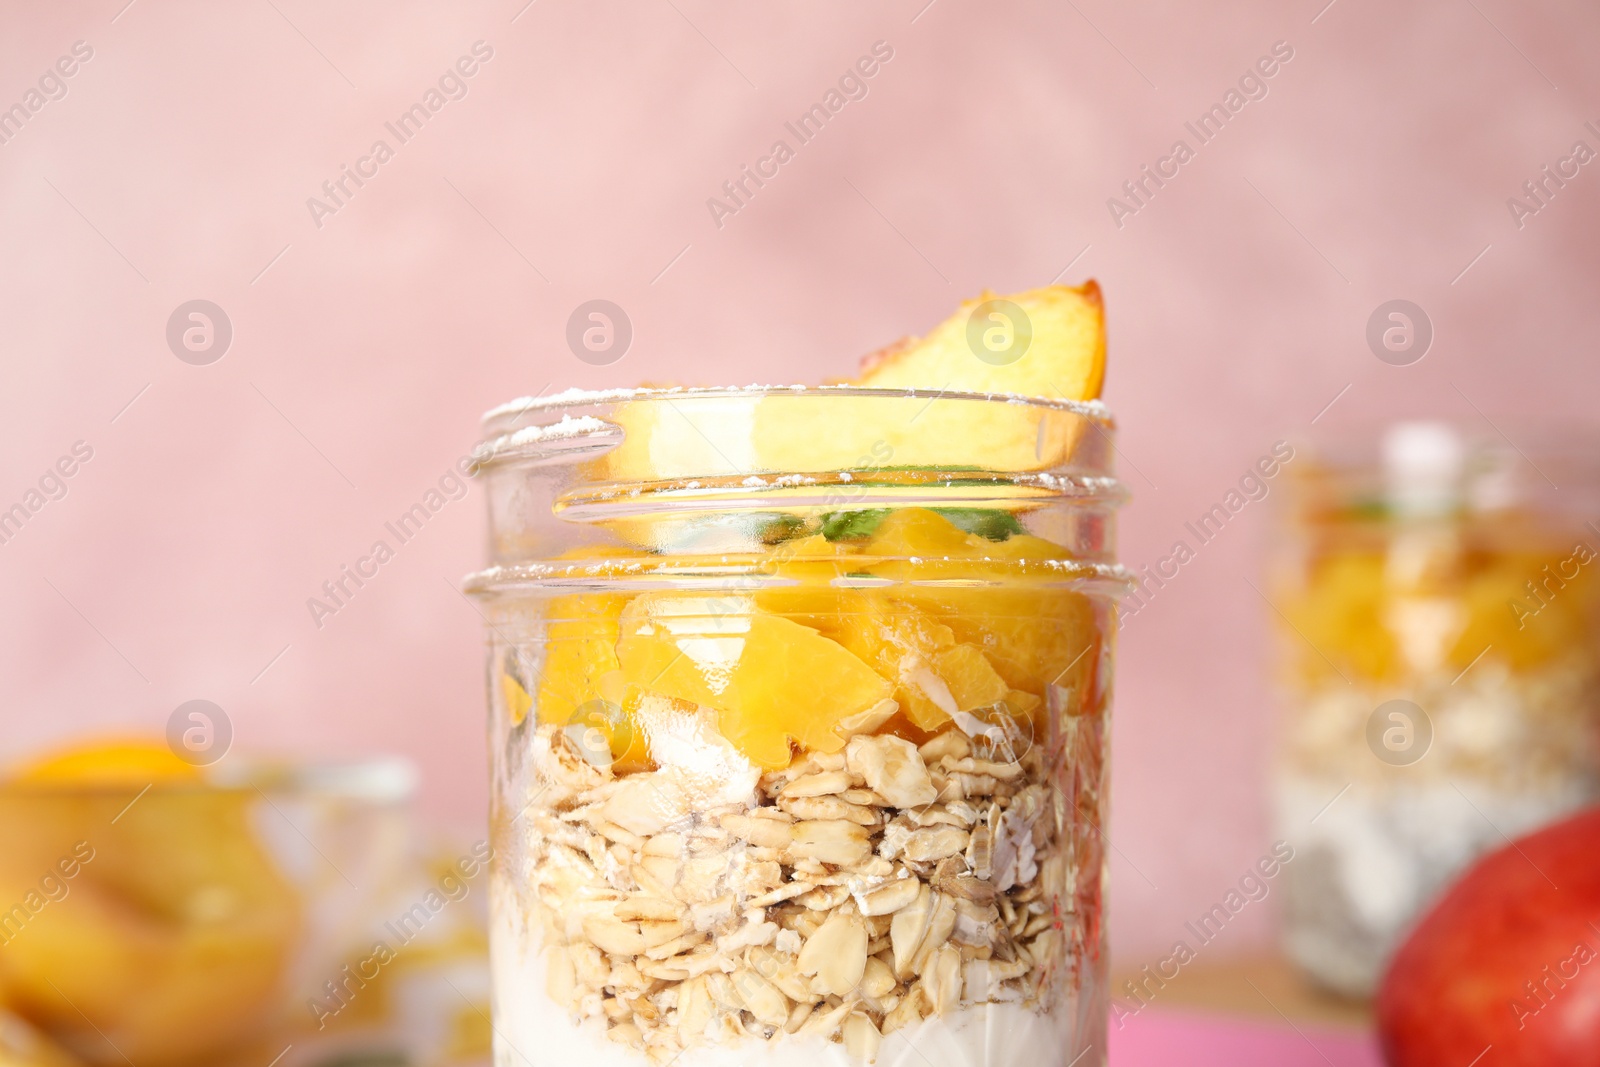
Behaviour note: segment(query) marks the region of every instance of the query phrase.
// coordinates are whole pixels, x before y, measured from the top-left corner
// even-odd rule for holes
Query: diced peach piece
[[[957,711],[967,711],[990,706],[1006,698],[1010,689],[986,658],[980,649],[970,644],[960,644],[939,653],[935,658],[935,669],[947,688]]]
[[[938,513],[924,508],[896,509],[884,518],[867,542],[863,554],[890,558],[967,557],[976,555],[979,547],[990,543],[966,533]]]
[[[594,699],[620,700],[621,692],[602,693],[602,680],[619,668],[616,651],[621,613],[629,598],[619,594],[579,594],[552,598],[548,606],[544,662],[538,684],[538,716],[541,723],[565,724],[582,705]]]
[[[982,553],[989,558],[1011,561],[1035,561],[1067,559],[1070,555],[1064,547],[1048,540],[1030,534],[1014,534],[1003,541],[984,544]]]
[[[963,565],[962,576],[994,583],[986,586],[912,586],[896,593],[904,603],[922,611],[929,620],[949,628],[957,642],[976,646],[1007,686],[1040,698],[1051,684],[1073,693],[1066,703],[1069,712],[1090,694],[1098,658],[1099,629],[1091,602],[1084,594],[1043,587],[1015,574],[1011,564],[1069,558],[1063,547],[1033,535],[1016,534],[997,542],[966,534],[938,512],[910,507],[887,516],[863,549],[865,555],[886,557],[892,561],[873,565],[872,573],[904,581],[914,579],[918,565],[903,561],[907,558],[970,558],[971,566]],[[914,698],[903,704],[908,716],[923,729],[935,729],[942,718]]]
[[[935,731],[950,721],[952,713],[987,706],[1005,698],[1010,688],[978,646],[958,644],[952,628],[934,619],[907,602],[859,592],[843,606],[839,640],[895,686],[893,695],[903,715],[921,731]]]
[[[761,609],[824,632],[837,627],[842,606],[841,595],[844,591],[831,584],[834,579],[843,576],[853,565],[848,558],[856,553],[855,547],[842,542],[830,542],[820,534],[792,539],[776,547],[761,564],[761,571],[788,584],[762,588],[754,594],[756,605]]]
[[[1039,696],[1025,691],[1013,689],[1006,694],[1005,702],[1010,709],[1020,717],[1031,717],[1037,715],[1043,702]]]
[[[934,658],[941,651],[956,644],[950,628],[934,621],[913,607],[877,594],[857,591],[841,607],[840,641],[894,686],[893,695],[902,713],[921,729],[932,730],[949,720],[949,696],[935,669]]]
[[[623,612],[617,653],[628,684],[718,710],[721,733],[760,767],[779,770],[791,762],[791,743],[826,752],[839,751],[845,743],[833,730],[842,719],[868,709],[890,695],[890,685],[857,656],[815,630],[759,609],[752,598],[743,596],[708,597],[655,593],[638,596]]]

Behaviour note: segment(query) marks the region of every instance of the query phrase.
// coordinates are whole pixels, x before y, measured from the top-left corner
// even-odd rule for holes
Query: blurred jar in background
[[[1594,526],[1598,454],[1570,440],[1520,452],[1498,436],[1476,436],[1439,423],[1402,423],[1380,437],[1312,444],[1290,473],[1269,597],[1279,610],[1282,686],[1287,699],[1274,789],[1278,833],[1297,844],[1297,859],[1286,870],[1286,951],[1315,981],[1351,997],[1370,994],[1391,950],[1426,904],[1477,854],[1600,797],[1596,728],[1600,696],[1600,533]]]
[[[314,977],[334,976],[377,910],[376,897],[404,867],[412,775],[409,766],[391,761],[316,767],[258,764],[201,769],[177,757],[160,741],[96,742],[31,762],[0,780],[0,1063],[100,1065],[134,1063],[141,1067],[258,1062],[254,1042],[279,1051],[286,1027],[304,1027],[305,1005],[290,994]]]

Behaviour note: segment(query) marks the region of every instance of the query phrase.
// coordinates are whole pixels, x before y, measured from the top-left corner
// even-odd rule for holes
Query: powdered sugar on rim
[[[558,422],[529,425],[500,435],[477,446],[472,453],[473,463],[481,465],[493,459],[540,444],[563,442],[576,444],[586,439],[611,438],[620,439],[622,431],[614,424],[593,416],[583,415],[574,416],[564,413]]]

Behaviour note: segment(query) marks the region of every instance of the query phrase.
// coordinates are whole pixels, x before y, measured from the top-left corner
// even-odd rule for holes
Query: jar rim
[[[696,590],[726,593],[729,578],[748,579],[761,573],[753,560],[735,564],[728,559],[701,561],[687,567],[664,570],[652,565],[656,560],[635,557],[618,560],[553,561],[549,560],[498,564],[463,576],[462,589],[467,595],[483,599],[532,593],[549,595],[593,590],[598,585],[640,588],[646,582],[655,583],[656,588],[690,592]],[[1060,586],[1101,593],[1119,600],[1136,585],[1137,576],[1121,563],[1061,558],[1020,565],[1010,578],[1038,582],[1051,581]],[[916,588],[953,587],[947,579],[913,579],[882,584]],[[768,574],[776,589],[788,586],[788,580]],[[971,589],[970,582],[960,581],[958,586]],[[944,560],[935,562],[971,562],[963,560]]]
[[[1445,416],[1363,421],[1301,433],[1289,438],[1297,460],[1289,474],[1290,492],[1278,506],[1327,508],[1353,506],[1353,514],[1368,520],[1393,513],[1474,514],[1517,508],[1587,517],[1600,502],[1600,429],[1573,422],[1475,418]]]
[[[983,393],[947,389],[868,387],[850,384],[816,385],[751,385],[743,386],[649,386],[602,389],[571,388],[548,396],[521,397],[501,404],[484,413],[481,421],[487,432],[494,433],[503,423],[512,422],[530,413],[556,412],[569,408],[637,401],[725,397],[739,399],[808,395],[842,397],[985,401],[999,404],[1068,411],[1110,430],[1116,425],[1109,407],[1099,400],[1084,401],[999,392]]]
[[[602,528],[627,543],[700,557],[787,538],[793,526],[828,521],[830,515],[921,507],[962,512],[1010,512],[1015,526],[1018,515],[1061,506],[1028,527],[1036,533],[1048,526],[1074,557],[1106,558],[1105,522],[1128,495],[1113,473],[1114,424],[1102,403],[995,394],[837,386],[661,387],[576,391],[513,402],[488,412],[485,438],[473,450],[473,469],[489,478],[492,558],[498,563],[550,558],[584,540],[575,530]]]

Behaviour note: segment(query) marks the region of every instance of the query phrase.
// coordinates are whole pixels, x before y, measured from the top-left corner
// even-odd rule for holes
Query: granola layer
[[[783,771],[761,772],[697,722],[675,758],[667,744],[657,769],[624,774],[591,754],[573,729],[547,724],[529,732],[526,809],[506,827],[516,841],[512,872],[531,925],[542,934],[547,995],[578,1020],[661,1063],[698,1044],[819,1037],[840,1042],[858,1059],[871,1061],[884,1035],[975,1003],[1007,1002],[1045,1013],[1078,985],[1082,957],[1098,952],[1099,848],[1076,808],[1098,804],[1098,758],[1064,779],[1077,794],[1070,806],[1042,745],[948,729],[920,746],[889,734],[853,736],[841,753],[805,752]],[[1097,750],[1095,723],[1074,719],[1064,732],[1088,731],[1081,745],[1065,737],[1056,751]]]

